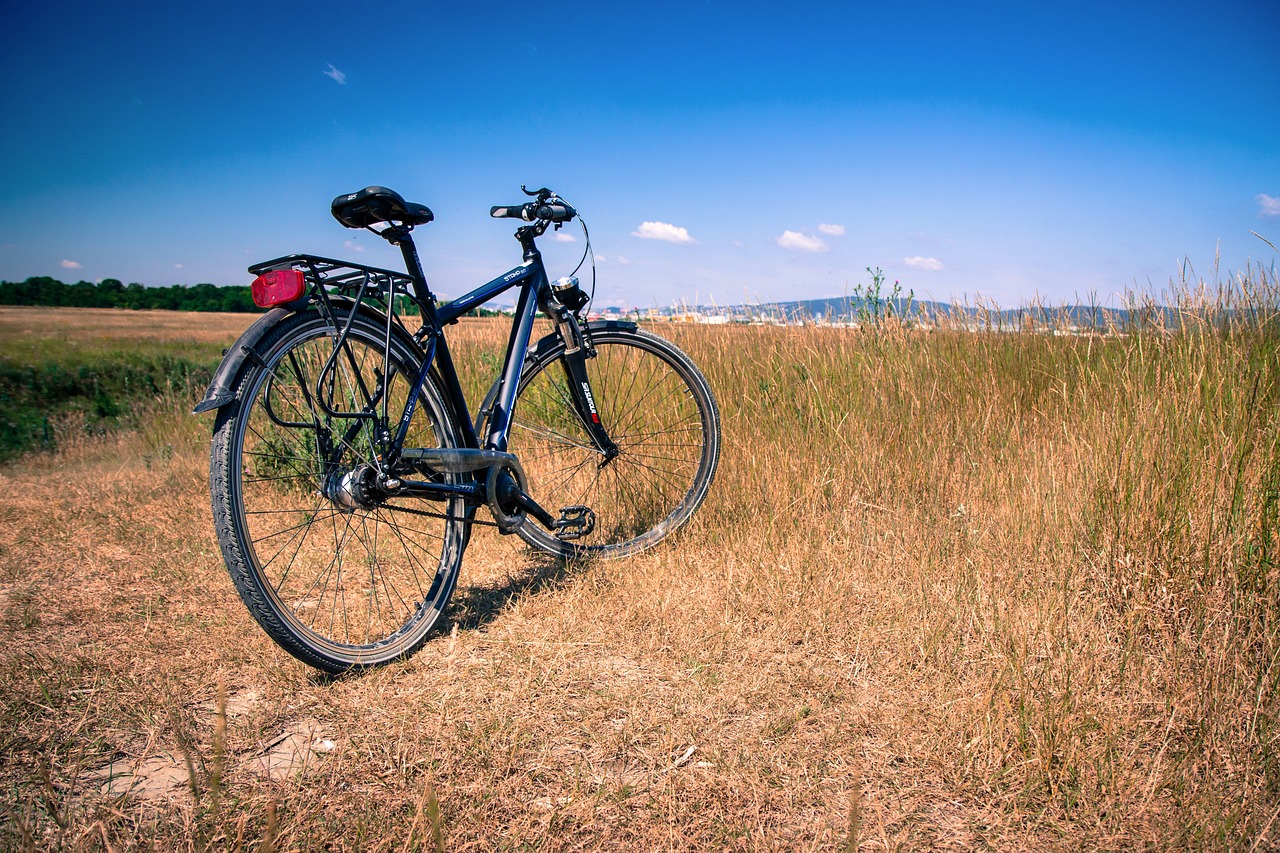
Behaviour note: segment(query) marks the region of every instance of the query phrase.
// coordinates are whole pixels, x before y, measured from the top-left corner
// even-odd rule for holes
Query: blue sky
[[[878,267],[920,296],[942,299],[986,297],[1011,306],[1039,297],[1056,303],[1166,286],[1185,258],[1206,277],[1219,251],[1224,273],[1277,256],[1252,230],[1280,246],[1280,1],[1145,4],[688,3],[302,3],[290,10],[229,2],[205,8],[180,4],[19,4],[5,14],[0,87],[0,277],[244,284],[249,263],[298,250],[398,267],[398,253],[367,232],[343,230],[327,212],[333,196],[376,183],[432,207],[438,220],[416,232],[428,276],[438,293],[456,296],[519,262],[510,223],[488,219],[488,206],[519,201],[519,184],[552,186],[584,213],[599,257],[599,305],[666,305],[677,299],[723,304],[843,295],[868,279],[865,267]],[[569,272],[583,246],[580,230],[575,243],[544,241],[552,276]]]

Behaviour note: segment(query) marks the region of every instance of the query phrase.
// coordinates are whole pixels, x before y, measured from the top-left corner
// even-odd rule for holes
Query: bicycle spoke
[[[596,333],[596,357],[587,361],[593,396],[602,424],[620,454],[609,460],[595,448],[577,414],[561,374],[568,374],[559,357],[532,368],[533,375],[522,382],[509,448],[518,455],[529,479],[531,494],[545,506],[586,505],[596,513],[596,531],[571,544],[560,543],[532,523],[524,526],[520,534],[537,547],[556,553],[598,550],[627,553],[658,541],[686,520],[700,502],[714,470],[715,454],[708,455],[707,397],[695,394],[696,370],[670,345],[639,332],[608,330]]]
[[[318,316],[289,318],[304,331],[262,357],[267,363],[248,384],[236,433],[234,476],[238,485],[230,516],[247,559],[244,566],[228,565],[247,584],[269,591],[264,600],[278,613],[265,623],[289,650],[347,660],[384,659],[419,643],[444,606],[439,598],[452,588],[443,582],[457,569],[467,517],[453,510],[448,517],[390,503],[362,507],[360,491],[343,486],[342,503],[329,485],[378,463],[377,425],[372,418],[333,417],[319,408],[320,399],[335,412],[372,412],[383,406],[403,408],[408,398],[408,384],[418,375],[412,349],[398,343],[390,363],[384,355],[385,330],[372,328],[360,317],[326,372],[337,336]],[[438,390],[425,388],[410,426],[407,444],[428,447],[457,447],[460,441],[448,423]],[[265,619],[255,599],[249,606],[256,618]]]

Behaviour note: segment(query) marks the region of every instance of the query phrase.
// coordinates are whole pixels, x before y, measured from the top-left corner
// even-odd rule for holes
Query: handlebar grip
[[[492,206],[490,214],[492,218],[513,218],[531,221],[532,205],[527,204],[518,206]]]
[[[571,221],[576,214],[575,210],[566,204],[560,203],[553,204],[543,204],[538,206],[536,213],[537,218],[547,220],[553,222],[566,222]]]

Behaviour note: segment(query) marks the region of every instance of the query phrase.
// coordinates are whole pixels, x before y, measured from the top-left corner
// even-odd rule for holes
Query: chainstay
[[[412,509],[412,508],[388,504],[381,504],[379,508],[426,517],[442,519],[449,521],[466,521],[466,519],[446,513],[442,513],[425,510]],[[473,519],[469,522],[476,525],[498,527],[497,522]]]

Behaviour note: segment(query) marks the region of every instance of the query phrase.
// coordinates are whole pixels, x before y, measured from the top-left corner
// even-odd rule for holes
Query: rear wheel
[[[554,515],[562,508],[579,504],[590,507],[596,515],[595,531],[577,540],[561,541],[530,518],[517,532],[535,548],[561,556],[623,556],[653,546],[686,523],[705,498],[717,469],[720,440],[719,413],[712,393],[700,371],[678,347],[660,337],[632,328],[592,330],[591,335],[597,355],[585,362],[594,400],[601,422],[621,453],[610,460],[594,447],[585,426],[571,402],[562,341],[538,352],[522,374],[509,437],[509,451],[517,455],[528,479],[530,496]]]
[[[377,488],[375,420],[337,417],[327,412],[373,412],[383,377],[386,327],[360,313],[354,318],[346,345],[328,369],[336,338],[334,327],[317,312],[302,312],[281,322],[257,348],[262,361],[246,363],[234,401],[221,409],[215,427],[211,460],[212,502],[218,538],[231,578],[253,617],[277,643],[304,662],[330,672],[384,663],[416,651],[442,615],[455,584],[468,532],[468,511],[461,500],[434,502],[389,496]],[[462,440],[433,381],[423,388],[405,445],[413,447],[459,447]],[[391,341],[388,405],[393,420],[402,411],[421,359],[416,346],[397,333]],[[350,315],[338,313],[338,325],[344,327]]]

